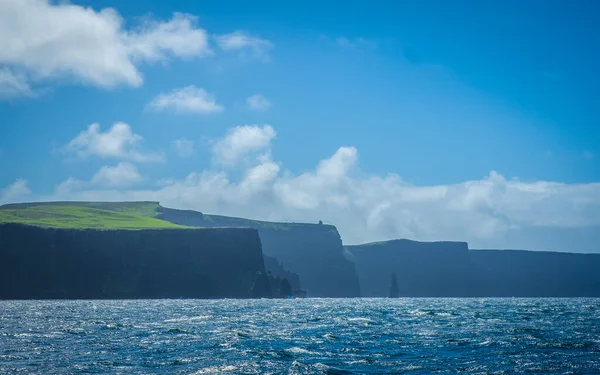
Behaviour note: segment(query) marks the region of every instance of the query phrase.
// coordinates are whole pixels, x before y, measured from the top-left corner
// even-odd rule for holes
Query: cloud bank
[[[397,238],[409,238],[417,240],[455,240],[468,241],[475,246],[494,246],[517,233],[589,230],[596,233],[600,228],[600,183],[572,184],[544,181],[530,182],[507,178],[494,171],[480,179],[449,185],[417,186],[406,183],[398,174],[376,175],[366,173],[358,167],[359,151],[351,146],[341,147],[318,163],[312,170],[297,174],[285,169],[282,162],[273,161],[269,151],[277,133],[271,126],[246,125],[231,129],[212,145],[213,157],[226,163],[204,170],[191,172],[184,178],[166,178],[157,188],[134,189],[123,187],[140,181],[141,177],[134,166],[122,164],[98,171],[89,183],[82,183],[72,178],[66,180],[50,195],[36,198],[58,200],[155,200],[166,206],[263,220],[316,222],[320,220],[337,225],[345,243],[349,244]],[[26,181],[18,180],[3,191],[1,199],[5,202],[30,196]],[[124,141],[117,148],[108,148],[110,155],[127,155]],[[124,132],[128,139],[135,138],[133,133]],[[98,150],[87,146],[84,150]]]

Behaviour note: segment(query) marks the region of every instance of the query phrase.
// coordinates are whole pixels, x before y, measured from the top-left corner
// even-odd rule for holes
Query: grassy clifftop
[[[312,223],[280,222],[273,222],[256,220],[218,215],[211,215],[196,211],[190,210],[186,210],[174,209],[158,206],[158,214],[161,219],[180,224],[198,227],[245,227],[263,230],[274,230],[285,231],[295,229],[304,229],[331,230],[336,233],[338,232],[333,225]]]
[[[54,228],[95,229],[139,229],[184,228],[186,227],[157,218],[159,205],[155,202],[46,202],[40,203],[11,204],[0,206],[0,223],[17,223],[36,226]]]
[[[160,206],[158,202],[141,201],[137,202],[41,202],[0,205],[0,223],[17,223],[42,227],[53,228],[98,229],[147,229],[203,227],[245,227],[259,229],[288,230],[295,228],[312,228],[329,229],[335,231],[335,227],[328,225],[321,226],[317,224],[269,222],[217,215],[209,215],[196,211],[171,209]]]

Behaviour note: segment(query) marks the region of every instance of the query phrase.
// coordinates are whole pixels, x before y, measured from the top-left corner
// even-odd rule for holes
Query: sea
[[[433,298],[365,299],[304,299],[271,300],[146,300],[0,301],[0,374],[458,374],[600,374],[600,299],[551,299],[507,298],[437,299]]]

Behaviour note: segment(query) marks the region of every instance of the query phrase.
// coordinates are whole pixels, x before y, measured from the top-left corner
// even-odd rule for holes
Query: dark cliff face
[[[265,254],[276,258],[292,271],[300,275],[303,289],[307,291],[309,296],[316,297],[355,297],[360,296],[360,291],[358,277],[353,263],[346,259],[343,254],[342,240],[334,226],[315,226],[297,227],[289,229],[260,229],[259,231]]]
[[[364,297],[384,297],[388,295],[391,275],[395,272],[397,277],[399,296],[430,297],[572,297],[600,296],[600,254],[578,254],[549,252],[502,250],[469,250],[466,243],[454,242],[420,242],[404,240],[396,240],[384,243],[350,246],[346,248],[354,254],[361,284],[361,289]]]
[[[0,299],[33,299],[62,298],[77,299],[128,298],[249,298],[256,274],[265,271],[260,242],[257,231],[252,229],[215,229],[97,230],[47,229],[17,224],[0,224]]]
[[[469,257],[467,244],[462,242],[419,242],[407,240],[393,240],[385,243],[371,244],[345,247],[356,257],[356,266],[359,276],[363,297],[383,297],[389,295],[391,277],[395,272],[398,286],[398,296],[405,297],[428,297],[463,296],[468,280]]]
[[[209,227],[249,227],[258,229],[265,255],[276,258],[286,269],[299,275],[302,289],[306,290],[309,296],[320,297],[355,297],[360,295],[360,291],[358,279],[353,263],[344,257],[344,251],[339,233],[334,226],[314,224],[272,223],[213,215],[205,215],[199,212],[172,209],[160,207],[160,218],[174,223],[188,226]]]
[[[527,297],[531,296],[542,297],[600,297],[600,254],[584,254],[532,251],[504,250],[474,250],[470,252],[474,283],[471,287],[472,296],[502,296]]]

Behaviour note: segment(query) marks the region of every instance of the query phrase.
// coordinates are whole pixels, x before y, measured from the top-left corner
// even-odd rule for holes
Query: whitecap
[[[284,351],[290,354],[299,355],[314,355],[318,353],[312,352],[303,348],[297,347],[293,347],[291,348],[285,349]]]
[[[225,365],[221,366],[216,366],[204,368],[197,371],[193,373],[193,375],[212,374],[218,374],[222,373],[235,371],[238,367],[231,365]]]
[[[368,318],[361,317],[357,317],[355,318],[348,318],[348,321],[353,322],[373,323],[373,320],[372,320]]]

